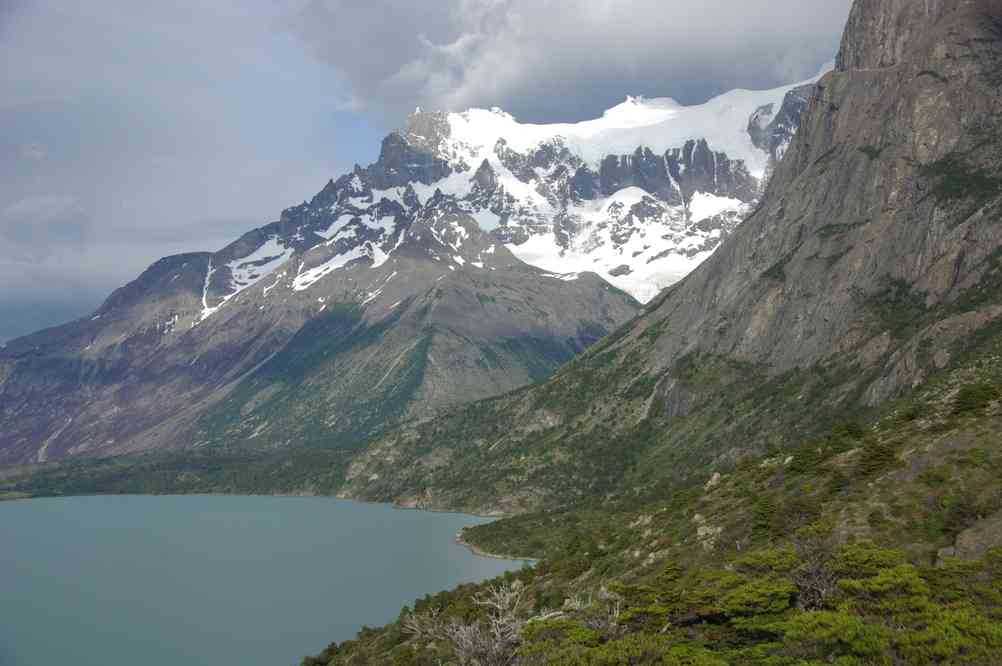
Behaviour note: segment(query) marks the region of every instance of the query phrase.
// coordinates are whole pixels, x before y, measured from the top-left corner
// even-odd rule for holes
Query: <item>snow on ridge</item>
[[[609,214],[609,208],[617,204],[621,204],[623,210],[628,211],[635,205],[642,202],[646,198],[655,198],[649,192],[637,186],[630,186],[619,190],[610,196],[584,201],[577,205],[568,208],[568,213],[572,215],[578,215],[587,219],[592,215],[597,214],[601,215],[593,221],[598,222],[604,220],[604,215]]]
[[[230,286],[233,290],[224,296],[218,304],[211,306],[207,303],[212,278],[218,268],[213,266],[211,258],[209,259],[204,280],[202,294],[202,309],[198,318],[191,324],[194,326],[208,318],[241,292],[251,287],[272,273],[289,259],[295,252],[294,248],[287,247],[280,242],[278,236],[271,236],[263,244],[250,254],[225,264],[230,272]],[[264,296],[279,282],[276,278],[275,283],[264,288]]]
[[[650,195],[638,187],[627,187],[610,196],[568,208],[568,213],[583,227],[581,232],[567,248],[558,243],[552,231],[533,235],[521,244],[506,244],[507,248],[522,261],[548,272],[544,277],[592,272],[643,302],[648,301],[663,289],[678,281],[711,255],[717,245],[706,241],[719,236],[719,231],[707,233],[693,232],[692,225],[707,218],[729,212],[738,213],[747,206],[739,200],[703,193],[696,193],[687,212],[681,207],[666,207],[661,214],[645,218],[636,218],[631,225],[631,231],[625,239],[613,239],[614,225],[603,224],[607,220],[627,215],[635,205]]]
[[[313,230],[316,235],[326,240],[330,241],[343,232],[347,226],[355,216],[352,214],[349,213],[341,215],[333,221],[327,229],[323,230]]]
[[[564,279],[575,279],[580,273],[589,272],[595,273],[609,283],[629,293],[641,302],[648,302],[665,288],[681,279],[712,254],[712,250],[697,252],[690,256],[684,254],[685,246],[678,247],[679,252],[673,252],[655,261],[649,260],[670,245],[655,245],[643,252],[639,259],[630,260],[632,252],[617,252],[607,245],[590,252],[583,248],[572,247],[562,251],[551,234],[534,235],[522,245],[508,244],[507,248],[523,261],[548,272],[544,277]],[[614,268],[627,263],[632,266],[631,273],[613,275]]]
[[[294,253],[294,249],[285,246],[280,243],[277,236],[273,236],[253,252],[245,257],[233,261],[227,264],[231,273],[231,281],[234,291],[226,297],[227,300],[254,284],[272,272],[287,260]]]
[[[579,279],[579,273],[572,272],[570,273],[542,273],[540,277],[556,279],[563,281],[573,281]]]
[[[740,210],[745,204],[741,200],[702,192],[695,192],[689,204],[689,211],[691,222],[696,223],[729,211]]]
[[[471,159],[490,158],[497,141],[503,138],[513,150],[524,153],[547,141],[561,138],[569,149],[595,168],[606,155],[632,154],[639,145],[658,153],[682,147],[687,140],[706,139],[713,150],[725,152],[730,158],[744,160],[751,174],[762,179],[769,155],[753,145],[747,131],[750,118],[759,107],[770,104],[777,112],[786,94],[794,88],[817,81],[821,74],[809,80],[764,91],[738,89],[730,91],[699,105],[683,106],[670,98],[653,98],[629,97],[622,103],[606,111],[600,118],[574,123],[542,124],[522,124],[509,114],[495,110],[473,109],[448,115],[451,142],[465,149]]]
[[[210,307],[207,301],[209,288],[214,270],[212,263],[212,258],[210,257],[207,264],[206,273],[203,284],[202,299],[201,297],[202,309],[199,318],[191,324],[192,327],[203,321],[221,307],[222,303],[218,306]]]
[[[344,267],[349,263],[357,259],[368,258],[373,262],[371,268],[377,268],[383,265],[390,258],[390,254],[384,251],[376,244],[372,242],[365,242],[339,254],[335,255],[323,263],[319,265],[301,272],[293,280],[292,288],[294,292],[304,291],[329,274]]]

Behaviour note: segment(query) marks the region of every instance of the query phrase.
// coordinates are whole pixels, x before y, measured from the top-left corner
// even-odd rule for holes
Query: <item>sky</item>
[[[569,122],[597,116],[629,95],[670,96],[689,105],[734,88],[768,88],[808,78],[834,57],[851,0],[309,0],[92,0],[83,4],[49,0],[0,0],[0,299],[0,341],[84,315],[159,257],[177,252],[219,249],[247,230],[277,219],[282,209],[312,197],[328,179],[377,157],[380,139],[416,107],[445,110],[498,106],[527,122]]]

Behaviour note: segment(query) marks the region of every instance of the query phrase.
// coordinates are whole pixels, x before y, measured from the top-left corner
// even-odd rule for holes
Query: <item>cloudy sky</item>
[[[332,175],[375,158],[381,136],[416,106],[452,110],[476,106],[500,106],[526,122],[572,121],[596,116],[628,95],[669,96],[693,104],[735,87],[764,88],[807,78],[833,57],[851,0],[175,0],[94,0],[82,4],[47,0],[0,0],[0,299],[0,340],[82,315],[160,256],[181,251],[218,249],[244,231],[277,218],[281,209],[311,197]]]

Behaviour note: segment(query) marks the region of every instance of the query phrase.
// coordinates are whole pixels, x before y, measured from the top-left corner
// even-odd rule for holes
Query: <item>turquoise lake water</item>
[[[345,502],[326,498],[101,496],[0,502],[0,666],[73,666],[292,665],[335,640],[350,639],[363,625],[377,626],[395,619],[401,607],[417,598],[465,582],[483,580],[520,567],[522,563],[479,557],[452,541],[460,528],[485,521],[471,516],[396,510],[388,506]]]

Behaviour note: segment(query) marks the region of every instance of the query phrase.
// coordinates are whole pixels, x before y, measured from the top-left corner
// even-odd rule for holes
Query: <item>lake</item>
[[[391,507],[330,499],[218,496],[97,496],[0,502],[0,666],[73,666],[290,665],[323,649],[331,641],[351,638],[363,625],[376,626],[395,620],[401,607],[426,594],[493,577],[522,563],[479,557],[453,541],[460,528],[486,521],[465,515],[396,510]]]

